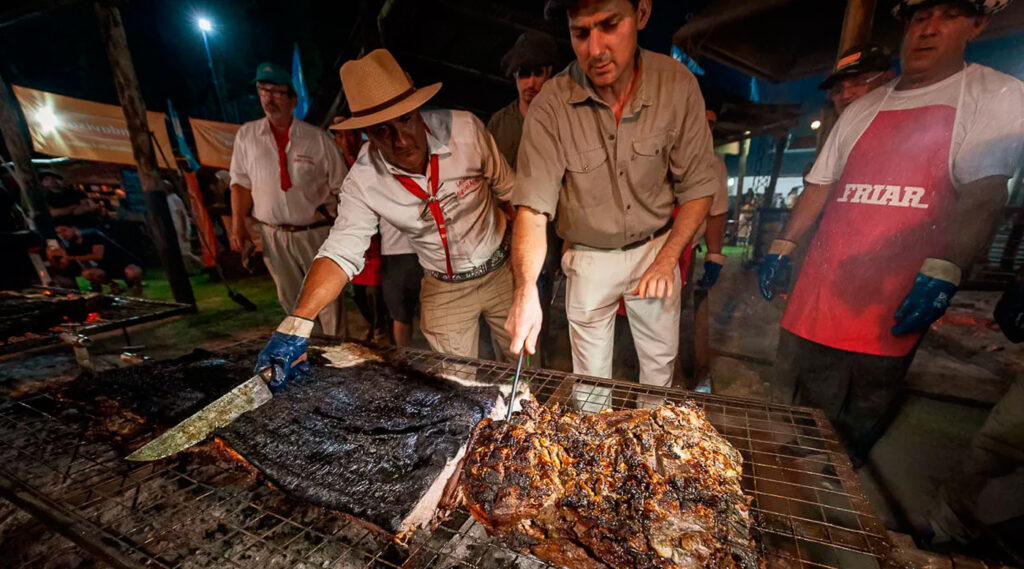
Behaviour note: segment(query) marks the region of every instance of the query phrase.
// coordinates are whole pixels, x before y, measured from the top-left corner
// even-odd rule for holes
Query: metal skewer
[[[524,358],[526,352],[524,344],[519,355],[518,361],[512,387],[512,389],[507,412],[506,421],[510,420],[513,412],[515,399],[520,379]]]

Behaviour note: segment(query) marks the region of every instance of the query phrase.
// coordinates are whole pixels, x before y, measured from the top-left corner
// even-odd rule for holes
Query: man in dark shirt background
[[[40,181],[47,191],[44,198],[51,216],[55,218],[69,218],[74,221],[77,227],[94,227],[97,223],[96,211],[99,207],[82,191],[63,184],[63,177],[53,171],[42,171],[40,175]]]
[[[52,244],[46,248],[52,274],[72,279],[78,274],[89,282],[93,291],[102,292],[102,285],[108,284],[112,294],[121,294],[125,290],[114,279],[124,279],[133,296],[142,296],[142,271],[139,260],[126,250],[95,229],[81,229],[75,225],[74,220],[67,218],[55,219],[55,229],[61,244],[55,248]]]

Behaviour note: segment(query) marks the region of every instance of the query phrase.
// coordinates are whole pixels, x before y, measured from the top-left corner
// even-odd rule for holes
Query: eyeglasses
[[[840,80],[830,88],[829,93],[832,96],[840,95],[845,88],[851,88],[866,87],[884,75],[886,72],[879,72],[868,76],[862,74],[845,78]]]
[[[546,76],[549,72],[547,66],[530,69],[523,68],[516,71],[515,75],[517,79],[527,79],[533,77],[539,78]]]
[[[285,97],[290,96],[291,92],[289,89],[285,88],[277,89],[261,85],[257,85],[257,90],[259,93],[277,97]]]

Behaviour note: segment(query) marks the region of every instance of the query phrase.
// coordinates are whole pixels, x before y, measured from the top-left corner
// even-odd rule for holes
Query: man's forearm
[[[692,242],[697,229],[705,218],[712,202],[711,196],[685,202],[680,208],[675,218],[669,237],[656,257],[655,262],[677,263],[684,249]]]
[[[251,190],[240,185],[235,184],[231,186],[231,195],[230,199],[232,214],[232,225],[236,228],[244,227],[244,219],[249,216],[253,206],[253,202]]]
[[[826,206],[831,190],[831,186],[825,186],[814,184],[808,184],[793,208],[792,213],[782,235],[782,239],[794,242],[798,242],[814,224]]]
[[[544,262],[547,244],[546,239],[546,232],[547,216],[527,207],[520,207],[517,212],[513,231],[512,264],[516,290],[521,290],[530,286],[535,286]]]
[[[725,225],[727,214],[722,214],[708,217],[705,236],[705,240],[709,254],[721,254],[723,249]]]
[[[327,258],[320,257],[314,261],[304,281],[300,296],[293,314],[311,320],[315,319],[320,311],[337,298],[350,279],[337,263]]]
[[[987,244],[994,228],[1000,221],[1008,198],[1007,185],[1007,178],[1000,176],[991,176],[958,188],[958,198],[954,207],[952,228],[947,259],[966,271]]]

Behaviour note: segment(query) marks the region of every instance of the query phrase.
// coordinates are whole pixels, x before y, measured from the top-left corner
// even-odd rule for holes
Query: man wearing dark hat
[[[851,103],[895,78],[890,51],[878,45],[866,44],[851,48],[842,55],[836,65],[835,70],[818,86],[819,90],[827,90],[829,99],[834,105],[837,115],[841,115]]]
[[[496,140],[499,148],[510,165],[515,169],[520,139],[522,134],[523,122],[530,104],[540,91],[543,85],[552,76],[557,50],[555,40],[548,34],[537,31],[527,31],[520,35],[514,45],[505,55],[502,60],[502,69],[506,76],[515,77],[518,98],[492,116],[487,125],[488,130]]]
[[[272,63],[261,63],[257,68],[255,86],[266,117],[243,124],[236,135],[230,170],[232,221],[230,236],[232,248],[246,255],[253,247],[245,222],[250,215],[258,223],[264,258],[277,287],[279,302],[288,314],[294,307],[304,279],[318,249],[330,231],[340,189],[347,170],[339,150],[327,133],[292,116],[298,100],[288,72]],[[318,317],[323,333],[337,336],[340,327],[339,306],[332,304],[324,306]]]
[[[706,121],[705,104],[695,78],[682,64],[664,55],[639,49],[636,38],[651,16],[651,0],[548,0],[547,14],[569,16],[568,34],[577,59],[566,70],[550,80],[529,107],[519,154],[514,204],[518,205],[513,262],[516,273],[516,298],[507,326],[512,334],[512,352],[534,352],[543,319],[536,281],[546,252],[545,225],[557,216],[558,232],[568,245],[561,264],[567,278],[566,304],[575,373],[603,377],[611,377],[615,319],[620,297],[624,299],[640,367],[640,383],[662,387],[670,383],[679,347],[681,283],[678,260],[707,214],[717,183],[710,131]],[[610,404],[611,390],[578,386],[573,397],[580,408],[596,411]],[[641,395],[637,404],[647,405],[655,402]],[[673,221],[675,206],[682,206]]]
[[[358,60],[346,62],[339,71],[352,116],[330,128],[347,130],[361,129],[368,137],[343,184],[338,209],[340,215],[310,269],[296,307],[273,335],[257,361],[257,370],[273,366],[278,373],[273,389],[307,367],[305,353],[313,316],[338,296],[347,282],[364,268],[364,254],[381,221],[387,221],[409,239],[423,269],[420,329],[435,351],[470,357],[478,357],[479,318],[483,317],[504,347],[510,342],[502,327],[512,300],[513,283],[508,261],[510,243],[507,217],[500,207],[513,190],[514,174],[483,125],[471,112],[419,109],[441,89],[440,82],[417,90],[388,50],[378,49]]]
[[[894,13],[904,22],[900,78],[865,95],[845,109],[817,159],[781,239],[773,241],[760,272],[760,291],[768,301],[785,288],[784,276],[797,241],[824,213],[783,316],[778,353],[777,398],[824,410],[837,427],[854,462],[863,462],[897,410],[904,377],[924,333],[947,309],[964,273],[984,248],[1007,200],[1007,183],[1024,148],[1024,84],[1012,77],[964,59],[965,46],[982,32],[991,15],[1007,4],[1005,0],[900,0]]]

